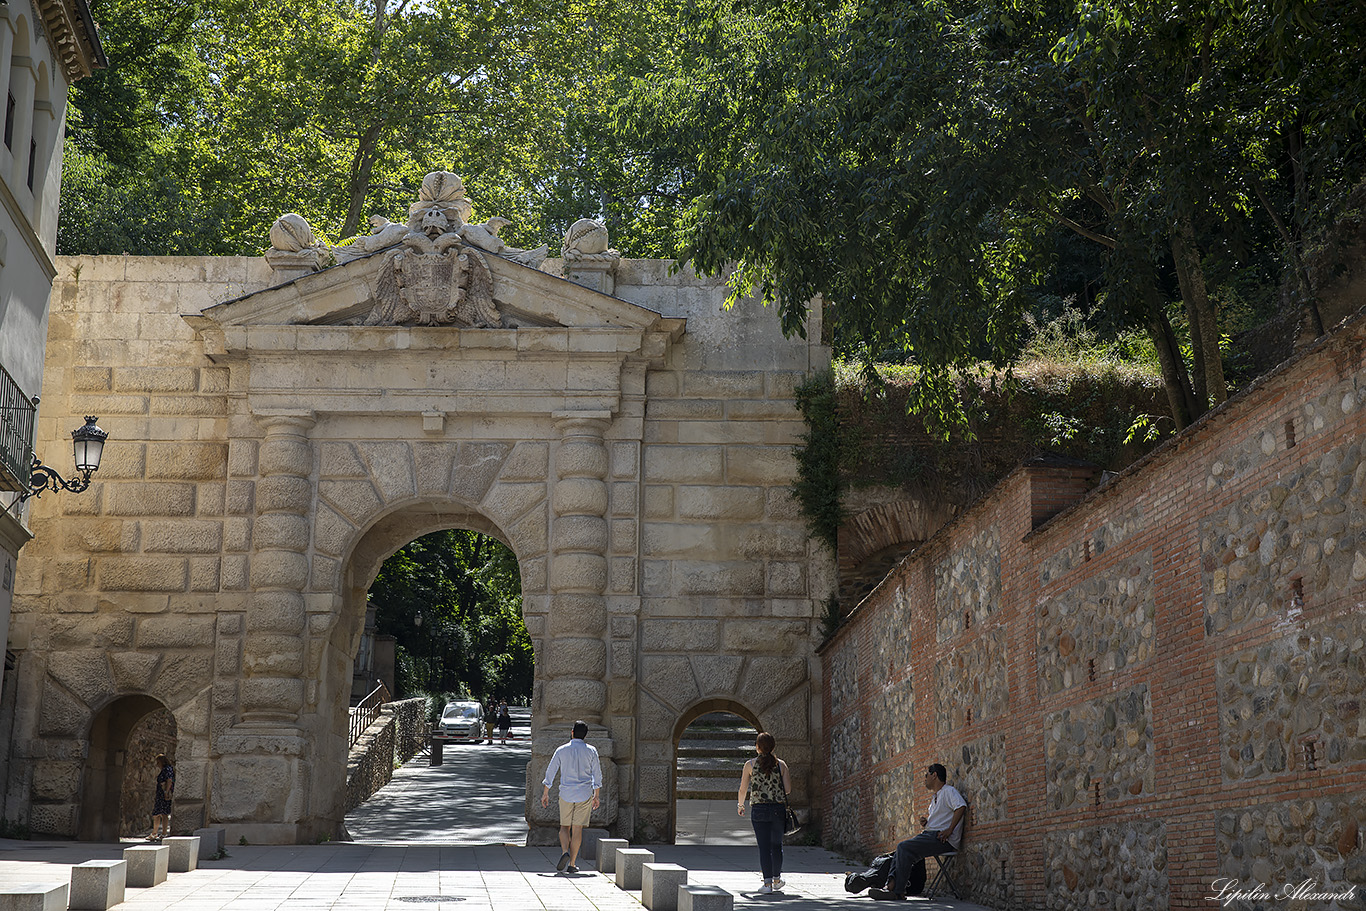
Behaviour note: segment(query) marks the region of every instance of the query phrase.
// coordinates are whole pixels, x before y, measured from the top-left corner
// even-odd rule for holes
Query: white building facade
[[[85,0],[0,0],[0,160],[0,630],[8,641],[10,610],[20,548],[31,538],[21,498],[28,484],[44,361],[50,297],[53,282],[65,114],[69,85],[107,64]],[[48,459],[64,467],[70,456],[47,455]]]

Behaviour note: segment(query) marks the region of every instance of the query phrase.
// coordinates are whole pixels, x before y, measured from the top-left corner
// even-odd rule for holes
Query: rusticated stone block
[[[209,647],[213,640],[213,618],[206,616],[155,616],[141,619],[137,627],[137,640],[140,648],[155,649]]]
[[[183,558],[127,556],[123,557],[105,557],[98,560],[97,576],[101,589],[112,592],[172,592],[185,591],[187,584],[187,563]]]
[[[181,483],[147,483],[114,483],[108,486],[106,512],[111,515],[136,517],[157,516],[193,516],[195,509],[195,489],[193,485]]]
[[[216,521],[196,520],[150,520],[142,523],[142,537],[144,550],[149,553],[181,554],[196,553],[216,553],[221,551],[223,540],[221,523]]]
[[[225,443],[200,442],[154,443],[147,445],[147,476],[154,479],[189,480],[195,481],[221,479],[226,476],[228,449]]]

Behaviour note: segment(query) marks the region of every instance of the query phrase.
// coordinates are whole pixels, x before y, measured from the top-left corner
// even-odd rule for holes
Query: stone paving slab
[[[228,846],[229,857],[204,863],[195,871],[171,875],[167,882],[150,889],[129,889],[119,911],[496,911],[642,911],[639,892],[619,891],[611,878],[586,867],[577,875],[556,874],[559,847],[532,848],[500,846],[378,845],[337,843],[314,846]],[[847,896],[842,887],[844,873],[858,865],[822,849],[789,847],[785,850],[784,893],[760,896],[756,852],[752,846],[659,846],[649,846],[658,861],[687,867],[689,884],[715,885],[735,893],[736,909],[781,903],[786,911],[833,911],[837,906],[857,911],[886,911],[887,906],[862,896]],[[119,859],[125,845],[0,841],[0,885],[38,882],[69,883],[71,865],[92,859]],[[961,901],[910,899],[906,911],[985,911],[981,906]]]

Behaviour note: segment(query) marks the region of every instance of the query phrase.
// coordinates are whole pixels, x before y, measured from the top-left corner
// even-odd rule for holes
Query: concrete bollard
[[[679,887],[687,882],[688,871],[680,865],[668,863],[646,863],[642,865],[641,902],[649,911],[677,911]]]
[[[617,887],[626,891],[639,890],[641,886],[643,863],[654,862],[654,853],[648,850],[637,848],[620,848],[616,851],[615,868],[615,878]]]
[[[194,829],[193,836],[200,838],[199,855],[200,860],[212,858],[224,852],[226,841],[226,830],[221,827],[213,827],[209,828]]]
[[[615,871],[615,854],[618,849],[628,847],[629,843],[626,839],[610,838],[603,838],[598,840],[597,845],[596,865],[599,872],[612,875]]]
[[[168,868],[169,872],[183,873],[192,871],[196,869],[200,853],[201,841],[199,837],[190,836],[164,838],[162,844],[169,849],[169,861]]]
[[[679,885],[677,911],[733,911],[733,895],[720,887],[708,885]]]
[[[0,887],[0,911],[67,911],[68,886],[64,884],[13,884]]]
[[[163,845],[141,845],[125,849],[123,853],[126,864],[126,886],[136,888],[151,888],[165,881],[167,877],[170,852],[170,848]]]
[[[598,845],[599,841],[609,837],[607,829],[586,827],[582,831],[582,837],[578,863],[581,868],[585,860],[592,859],[596,865],[599,855]]]
[[[127,871],[127,863],[122,860],[92,860],[72,867],[69,906],[72,911],[104,911],[124,901]]]

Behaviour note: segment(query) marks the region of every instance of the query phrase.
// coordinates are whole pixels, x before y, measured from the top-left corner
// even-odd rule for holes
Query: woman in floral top
[[[751,805],[751,820],[759,850],[760,863],[764,884],[758,891],[765,894],[780,891],[784,885],[782,878],[783,838],[786,816],[786,796],[791,790],[790,774],[786,763],[774,756],[775,738],[766,731],[757,735],[755,746],[759,756],[745,763],[737,798],[737,813],[743,817],[747,797]]]

